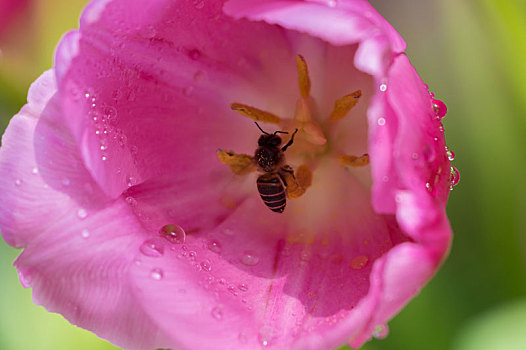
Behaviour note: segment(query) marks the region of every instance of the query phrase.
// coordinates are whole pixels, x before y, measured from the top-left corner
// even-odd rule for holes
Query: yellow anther
[[[309,76],[308,69],[306,61],[303,56],[298,54],[296,58],[298,78],[298,85],[300,93],[303,98],[308,98],[310,94],[311,84]]]
[[[256,166],[253,159],[250,155],[242,154],[236,154],[232,151],[227,151],[220,149],[217,150],[217,155],[221,163],[228,165],[231,169],[234,174],[239,175],[245,175],[255,171],[256,170]]]
[[[348,166],[353,168],[360,167],[364,166],[369,164],[369,155],[367,154],[363,154],[362,156],[344,155],[343,155],[338,158],[340,162],[343,166]]]
[[[283,175],[287,184],[287,197],[290,199],[294,199],[299,197],[305,193],[308,187],[310,187],[312,182],[312,173],[308,167],[304,165],[300,165],[296,170],[295,175],[288,173],[283,173]]]
[[[330,116],[330,120],[333,121],[339,120],[345,117],[350,110],[357,104],[362,94],[360,89],[337,100],[334,105],[334,108]]]
[[[281,118],[271,113],[246,105],[238,103],[231,103],[231,109],[256,121],[278,124],[281,122]]]

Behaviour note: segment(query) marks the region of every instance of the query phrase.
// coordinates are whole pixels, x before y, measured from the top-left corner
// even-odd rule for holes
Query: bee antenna
[[[282,131],[275,131],[274,134],[275,136],[277,133],[288,134],[288,132]]]
[[[267,135],[269,135],[269,133],[268,133],[261,128],[257,122],[255,122],[256,125],[261,132]]]

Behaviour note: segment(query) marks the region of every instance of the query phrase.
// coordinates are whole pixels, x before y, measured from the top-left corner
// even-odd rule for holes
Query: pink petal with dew
[[[33,287],[33,299],[50,311],[61,313],[70,321],[128,348],[158,348],[162,338],[142,311],[134,306],[135,297],[132,288],[127,287],[127,272],[144,239],[141,227],[135,220],[127,204],[122,200],[109,204],[83,166],[75,144],[71,142],[71,137],[59,122],[61,113],[57,98],[53,71],[47,71],[31,87],[28,98],[28,103],[11,122],[3,138],[3,145],[0,152],[0,184],[4,191],[0,199],[0,225],[4,239],[13,246],[25,248],[15,263],[24,287]],[[74,198],[84,198],[80,203]],[[134,332],[141,328],[145,332]]]
[[[3,238],[10,244],[16,247],[24,247],[52,223],[48,218],[57,218],[71,210],[70,204],[63,204],[68,195],[84,199],[79,206],[83,213],[90,207],[82,208],[82,204],[88,205],[92,200],[102,198],[95,185],[83,170],[82,161],[75,152],[76,146],[64,131],[61,125],[54,120],[54,116],[60,113],[57,101],[54,75],[53,71],[47,71],[29,88],[28,103],[11,121],[2,139],[2,147],[0,151],[0,185],[4,190],[0,200],[0,220]],[[54,187],[61,191],[53,191]],[[61,148],[57,153],[56,147]],[[69,148],[70,152],[63,151]]]
[[[149,4],[145,9],[143,1],[109,1],[102,11],[96,0],[84,11],[83,18],[92,18],[93,7],[100,14],[97,23],[82,19],[78,46],[79,54],[70,62],[61,60],[61,50],[70,44],[58,47],[57,65],[68,64],[70,73],[62,77],[59,83],[64,109],[68,114],[66,122],[81,147],[88,168],[96,180],[108,195],[115,197],[131,186],[163,173],[188,171],[190,166],[201,169],[206,164],[216,164],[215,148],[219,145],[232,148],[252,141],[253,135],[231,138],[232,130],[248,128],[245,120],[232,115],[229,106],[234,96],[245,103],[256,104],[262,109],[273,103],[275,112],[291,115],[294,107],[267,98],[264,90],[272,91],[286,101],[294,85],[294,67],[284,70],[279,63],[288,54],[286,41],[279,28],[233,20],[221,14],[221,3],[207,3],[197,12],[192,4],[161,1]],[[116,21],[107,14],[116,13],[130,19],[129,23]],[[255,43],[251,37],[265,37],[269,39]],[[262,50],[276,55],[261,57]],[[288,84],[272,84],[278,79]],[[213,39],[209,32],[214,32],[214,38],[229,38],[219,40]],[[101,35],[108,32],[114,35]]]

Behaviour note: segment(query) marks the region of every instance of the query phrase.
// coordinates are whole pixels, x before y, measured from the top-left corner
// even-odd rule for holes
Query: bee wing
[[[252,172],[256,171],[256,164],[253,157],[249,155],[243,154],[236,154],[232,151],[217,149],[217,155],[221,163],[228,165],[231,169],[234,174],[239,175],[246,175]]]
[[[291,199],[297,198],[304,194],[312,182],[312,174],[309,168],[304,165],[302,165],[296,169],[295,175],[292,170],[289,166],[283,167],[280,172],[280,175],[284,181],[286,186],[287,197]]]

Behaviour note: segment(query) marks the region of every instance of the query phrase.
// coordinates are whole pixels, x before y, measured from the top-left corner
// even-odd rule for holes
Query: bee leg
[[[228,165],[234,174],[239,175],[245,175],[255,171],[256,169],[256,165],[254,160],[252,156],[244,154],[236,154],[232,151],[228,151],[220,149],[219,148],[216,152],[219,159],[221,163]]]
[[[362,156],[344,155],[339,156],[339,160],[342,165],[344,166],[353,168],[360,167],[364,166],[369,164],[369,155],[367,154],[363,154]]]
[[[291,199],[297,198],[303,195],[310,186],[312,182],[312,174],[310,170],[307,166],[303,165],[296,169],[295,175],[292,171],[292,168],[288,167],[288,168],[283,167],[279,173],[283,180],[286,186],[287,197]]]
[[[298,131],[298,129],[295,129],[294,133],[292,134],[291,138],[288,143],[284,146],[283,146],[281,150],[284,152],[287,148],[293,144],[294,138],[294,137]]]

